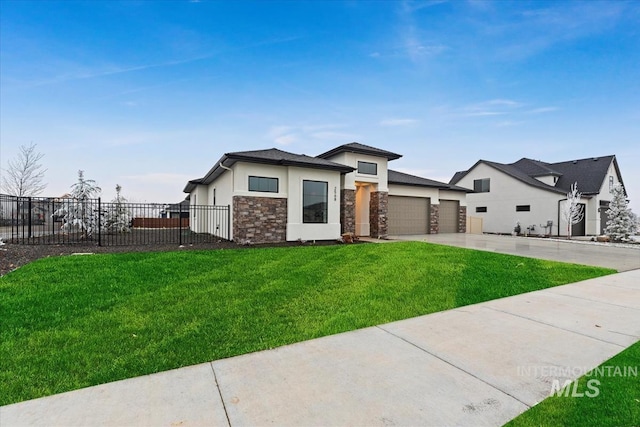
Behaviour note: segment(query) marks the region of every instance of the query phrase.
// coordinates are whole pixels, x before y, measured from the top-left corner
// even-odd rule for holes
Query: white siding
[[[512,233],[516,223],[520,222],[523,232],[528,226],[535,225],[536,231],[542,233],[545,229],[540,229],[540,225],[546,224],[547,220],[552,220],[554,224],[552,234],[558,233],[558,201],[566,197],[562,194],[558,194],[533,187],[515,179],[504,173],[490,166],[480,163],[456,184],[465,188],[473,189],[475,179],[490,178],[490,192],[480,193],[471,193],[466,195],[467,209],[467,215],[483,218],[483,231],[493,233]],[[516,205],[530,205],[530,212],[516,212]],[[487,207],[487,213],[476,212],[477,207]],[[563,230],[561,225],[561,235]]]

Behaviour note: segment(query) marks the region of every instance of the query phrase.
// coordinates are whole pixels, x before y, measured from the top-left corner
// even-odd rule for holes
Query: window
[[[377,164],[368,162],[358,161],[357,166],[358,164],[358,173],[363,174],[373,175],[377,175]]]
[[[475,213],[486,213],[487,211],[487,207],[485,206],[479,207],[481,206],[477,207],[476,207],[475,211],[477,212]]]
[[[613,190],[614,182],[614,178],[613,176],[609,176],[609,191],[611,192]]]
[[[253,176],[249,176],[249,191],[262,192],[269,192],[278,193],[278,179],[276,178],[261,177]]]
[[[479,193],[482,192],[489,192],[490,190],[490,180],[489,178],[486,178],[482,179],[478,179],[474,180],[474,191]]]
[[[529,212],[530,210],[530,205],[517,205],[516,207],[516,211],[519,212]]]
[[[303,182],[303,223],[327,223],[328,201],[328,183],[326,182],[305,180]]]
[[[193,205],[194,205],[194,209],[192,209],[193,213],[193,218],[195,221],[196,217],[196,196],[195,193],[192,197]]]
[[[213,204],[215,207],[216,203],[216,188],[213,188]]]

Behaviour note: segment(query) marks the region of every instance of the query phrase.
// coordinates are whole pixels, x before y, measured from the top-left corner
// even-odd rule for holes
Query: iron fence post
[[[179,205],[179,245],[182,246],[182,205],[180,202]]]
[[[30,196],[28,199],[28,225],[27,229],[28,233],[28,239],[32,239],[32,199]]]
[[[231,205],[227,205],[227,240],[231,240],[231,214],[230,216],[231,209]]]
[[[102,213],[101,208],[101,199],[99,196],[98,201],[98,246],[101,246],[101,217]]]

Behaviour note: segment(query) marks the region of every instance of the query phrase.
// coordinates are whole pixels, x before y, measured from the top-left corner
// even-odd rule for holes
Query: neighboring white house
[[[578,191],[582,193],[582,200],[584,215],[583,221],[572,226],[572,235],[594,235],[603,233],[607,218],[605,213],[612,197],[610,191],[615,184],[623,182],[615,155],[590,158],[554,163],[550,163],[524,158],[512,164],[503,164],[484,160],[480,160],[467,171],[457,172],[451,180],[451,184],[475,190],[467,195],[468,215],[483,218],[483,231],[491,233],[511,233],[518,221],[523,232],[529,231],[533,234],[567,235],[567,223],[563,218],[561,212],[571,185],[577,181]]]
[[[308,240],[330,240],[339,238],[342,233],[354,233],[361,236],[381,237],[390,234],[422,234],[444,232],[465,232],[466,216],[466,194],[468,190],[452,185],[394,171],[388,169],[388,162],[400,158],[399,154],[352,142],[314,157],[274,149],[226,153],[203,178],[190,181],[184,190],[189,196],[191,205],[230,205],[231,225],[231,240],[257,242]],[[193,231],[215,234],[221,224],[215,224],[205,217],[197,217],[197,209],[191,209],[191,227]]]

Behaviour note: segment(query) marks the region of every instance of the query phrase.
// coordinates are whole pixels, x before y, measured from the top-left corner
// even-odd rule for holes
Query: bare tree
[[[562,209],[562,217],[567,223],[567,235],[568,239],[571,239],[572,233],[572,226],[580,222],[584,219],[584,206],[579,203],[581,199],[582,193],[578,192],[577,182],[570,186],[570,191],[567,195],[566,203],[564,205]]]
[[[45,189],[47,185],[44,181],[44,174],[46,171],[40,162],[44,155],[36,150],[37,145],[32,143],[28,146],[20,146],[20,150],[16,158],[8,161],[8,167],[2,181],[2,185],[4,189],[8,194],[22,197],[35,196],[41,193]]]

